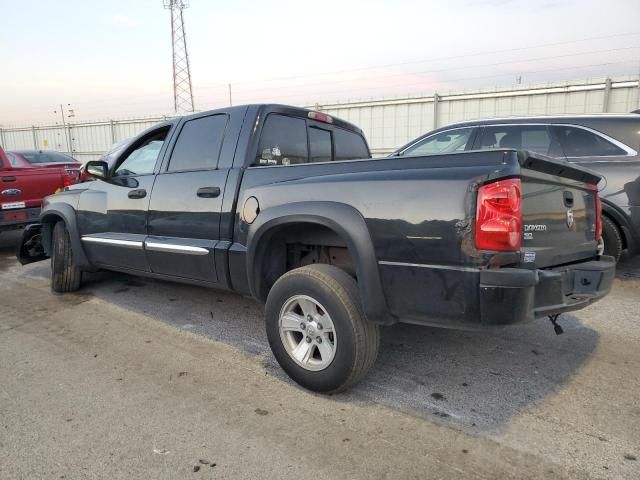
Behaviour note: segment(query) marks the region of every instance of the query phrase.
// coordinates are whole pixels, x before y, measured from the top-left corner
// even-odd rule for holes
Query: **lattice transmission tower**
[[[183,15],[183,10],[189,6],[188,0],[163,0],[164,8],[170,10],[171,16],[171,24],[172,46],[173,66],[174,108],[176,113],[194,112],[194,104],[189,61]]]

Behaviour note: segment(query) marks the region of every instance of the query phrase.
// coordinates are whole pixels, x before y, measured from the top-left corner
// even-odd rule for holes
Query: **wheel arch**
[[[356,209],[347,205],[335,202],[299,202],[268,208],[261,211],[256,220],[250,227],[247,239],[247,275],[250,290],[253,296],[264,301],[268,293],[269,285],[263,270],[264,260],[269,251],[269,247],[274,236],[284,228],[304,224],[324,227],[333,233],[344,242],[355,269],[358,287],[364,311],[368,319],[376,323],[390,324],[396,321],[390,314],[383,291],[372,241],[364,219]]]
[[[68,231],[75,264],[80,268],[84,270],[91,270],[93,267],[87,257],[82,244],[78,228],[76,214],[72,206],[65,203],[53,203],[47,205],[43,210],[40,216],[40,222],[42,225],[42,244],[45,251],[49,256],[51,255],[52,237],[53,226],[60,221],[64,221],[66,227]]]

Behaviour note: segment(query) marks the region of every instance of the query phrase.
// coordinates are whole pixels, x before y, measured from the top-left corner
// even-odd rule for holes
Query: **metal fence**
[[[483,90],[468,92],[435,93],[428,96],[411,96],[400,98],[309,105],[308,107],[342,118],[361,127],[364,131],[374,155],[383,155],[414,138],[437,127],[458,121],[480,118],[530,115],[601,113],[625,113],[640,108],[640,83],[637,77],[568,82],[537,87],[514,87],[506,89]],[[157,117],[96,122],[70,123],[65,126],[57,125],[0,128],[0,144],[6,149],[50,149],[66,152],[83,161],[97,158],[114,144],[132,136],[169,117]]]

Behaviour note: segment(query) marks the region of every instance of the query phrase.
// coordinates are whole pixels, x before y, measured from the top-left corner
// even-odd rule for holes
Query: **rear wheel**
[[[74,264],[69,234],[64,221],[60,221],[55,224],[52,234],[51,276],[51,287],[53,291],[61,293],[75,291],[79,289],[81,280],[81,272]]]
[[[623,242],[621,233],[616,224],[607,217],[603,215],[602,218],[602,239],[604,251],[604,255],[608,255],[614,257],[616,261],[618,261],[623,251]]]
[[[365,319],[360,302],[357,284],[351,276],[336,267],[328,265],[314,265],[299,268],[286,273],[273,286],[268,297],[265,310],[267,334],[270,346],[279,364],[294,381],[311,390],[326,393],[334,393],[348,389],[362,379],[375,361],[379,347],[379,327]]]

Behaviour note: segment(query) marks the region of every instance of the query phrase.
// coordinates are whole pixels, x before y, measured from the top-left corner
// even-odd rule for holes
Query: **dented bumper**
[[[538,318],[583,308],[607,295],[611,288],[615,274],[615,260],[608,256],[603,256],[598,259],[549,269],[529,270],[508,268],[482,271],[480,275],[480,301],[481,323],[487,325],[503,325],[528,321]]]

